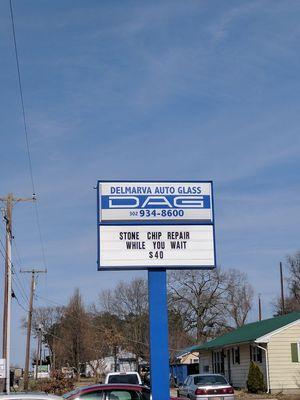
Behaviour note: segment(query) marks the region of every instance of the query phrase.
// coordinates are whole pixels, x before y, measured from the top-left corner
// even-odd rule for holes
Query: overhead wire
[[[42,296],[36,294],[36,297],[41,299],[42,300],[51,304],[52,303],[53,305],[62,307],[66,307],[66,306],[62,304],[52,300],[46,298]],[[101,332],[105,331],[105,329],[95,325],[91,323],[87,323],[87,325]],[[149,344],[131,339],[128,339],[129,341],[134,343],[143,345],[147,347],[149,347]],[[74,317],[74,319],[79,321],[80,323],[81,321],[80,317]]]
[[[12,4],[12,0],[9,0],[10,10],[10,15],[12,27],[13,39],[15,56],[16,62],[18,81],[19,90],[20,94],[21,105],[23,121],[25,134],[27,154],[30,174],[31,181],[33,192],[34,195],[35,193],[35,188],[33,176],[32,162],[31,157],[30,151],[29,138],[27,126],[27,120],[25,111],[23,91],[21,78],[19,58],[16,38],[15,27],[13,8]]]
[[[14,254],[16,254],[18,262],[14,262],[8,257],[7,256],[6,251],[6,247],[0,237],[0,243],[2,247],[5,254],[5,255],[1,252],[2,255],[5,260],[6,256],[9,262],[10,262],[9,267],[11,270],[12,276],[12,280],[16,280],[16,285],[20,291],[23,299],[28,306],[29,302],[29,296],[26,291],[26,290],[23,285],[22,282],[24,283],[25,277],[24,279],[23,274],[19,274],[16,267],[18,267],[18,265],[20,270],[23,263],[17,246],[15,236],[12,236],[12,244],[14,248]],[[6,229],[5,224],[0,226],[2,226],[2,231],[4,238],[6,235]],[[22,279],[19,278],[21,277]]]
[[[12,280],[18,288],[19,291],[20,289],[20,294],[24,301],[27,306],[28,306],[29,302],[29,298],[19,278],[13,263],[11,259],[8,259],[9,263],[9,267],[11,270],[12,276]],[[0,247],[0,252],[5,262],[6,258],[6,249],[3,242],[0,237],[0,243],[3,250],[2,251]]]
[[[39,295],[36,295],[36,297],[41,299],[42,300],[51,304],[51,303],[56,306],[65,307],[67,307],[66,306],[58,302],[44,297]],[[133,343],[144,345],[145,347],[149,347],[149,344],[144,342],[138,341],[131,339],[127,338],[127,340]],[[95,324],[87,323],[87,325],[97,330],[101,331],[105,330],[104,329],[94,325]],[[169,350],[174,351],[180,351],[183,349],[179,349],[169,348]],[[78,317],[75,317],[76,320],[80,321],[82,320]],[[63,339],[59,337],[56,338],[64,340]],[[49,332],[50,336],[51,334]],[[54,335],[52,335],[52,336],[56,336]]]
[[[20,97],[21,106],[25,137],[28,162],[31,183],[32,189],[33,197],[36,198],[36,192],[34,178],[31,153],[30,148],[30,144],[28,130],[28,126],[26,114],[22,83],[18,48],[17,44],[15,24],[12,0],[9,0],[10,12],[10,16],[12,29],[14,49],[17,70],[18,82]],[[38,232],[41,249],[43,263],[45,269],[46,265],[46,261],[44,244],[42,234],[39,212],[37,201],[34,201],[35,207],[35,213]]]
[[[22,292],[17,282],[15,279],[13,273],[12,275],[12,281],[16,286],[16,288],[17,286],[19,290],[20,289],[20,294],[22,297],[25,303],[27,303],[27,300],[26,299],[22,293]],[[0,253],[2,256],[5,261],[5,255],[1,249],[0,248]],[[16,297],[15,291],[13,291],[15,295]],[[25,304],[27,305],[29,304]]]
[[[16,299],[17,303],[21,309],[27,313],[28,313],[28,310],[26,309],[25,308],[19,301],[17,296],[16,295],[14,291],[14,298]]]
[[[15,237],[14,237],[12,242],[15,250],[15,255],[16,253],[18,261],[17,265],[18,264],[20,268],[18,269],[20,270],[23,263],[20,256],[16,243],[16,241]],[[14,268],[16,276],[17,276],[20,281],[21,286],[24,288],[22,284],[21,281],[25,282],[25,278],[24,278],[23,274],[19,274],[18,271],[16,271],[16,268]],[[27,295],[27,293],[25,289],[24,289],[24,293],[26,297],[28,302],[29,302],[29,295]],[[19,279],[20,277],[23,279]],[[16,263],[13,264],[16,265]]]

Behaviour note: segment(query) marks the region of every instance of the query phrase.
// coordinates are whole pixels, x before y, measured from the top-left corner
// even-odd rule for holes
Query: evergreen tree
[[[258,365],[251,361],[251,363],[249,369],[247,384],[248,391],[251,393],[256,393],[264,391],[264,379],[263,374],[260,369]]]

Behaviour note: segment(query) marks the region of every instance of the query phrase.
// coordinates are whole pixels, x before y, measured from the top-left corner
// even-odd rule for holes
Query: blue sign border
[[[98,180],[96,188],[97,190],[97,267],[98,271],[146,270],[154,270],[165,269],[169,270],[202,269],[207,270],[216,268],[217,264],[216,257],[215,220],[214,201],[214,195],[213,180],[191,180],[185,181],[163,180],[156,181],[138,180]],[[214,256],[215,265],[191,266],[186,265],[184,266],[170,266],[166,265],[162,266],[124,266],[120,267],[102,266],[100,264],[100,225],[105,226],[154,226],[171,225],[177,226],[184,225],[209,225],[213,226]],[[174,220],[174,222],[166,221],[143,221],[140,223],[128,221],[118,221],[100,222],[100,184],[103,183],[146,183],[150,184],[154,183],[180,183],[184,184],[191,183],[211,183],[211,195],[212,217],[212,222],[207,222],[191,221],[187,220],[183,221]]]

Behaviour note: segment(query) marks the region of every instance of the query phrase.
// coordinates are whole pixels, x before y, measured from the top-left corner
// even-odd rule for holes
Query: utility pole
[[[38,368],[41,358],[41,352],[42,334],[42,327],[40,323],[39,325],[37,339],[37,343],[36,360],[35,378],[37,381],[38,375]]]
[[[259,321],[263,320],[262,319],[262,313],[261,300],[261,296],[260,292],[258,296],[258,300],[259,316]]]
[[[6,235],[5,258],[4,292],[3,309],[3,334],[2,353],[3,357],[6,361],[6,384],[3,385],[7,393],[10,393],[10,344],[11,312],[11,297],[12,293],[11,286],[12,273],[11,250],[11,245],[13,237],[12,232],[12,210],[15,203],[23,201],[30,201],[35,200],[35,197],[27,198],[15,198],[11,192],[5,197],[0,197],[0,201],[4,202],[6,205],[4,209],[4,218],[6,225]]]
[[[285,308],[284,291],[284,284],[283,275],[282,262],[280,262],[280,274],[281,290],[281,312],[283,316],[285,313]]]
[[[40,338],[40,353],[39,357],[40,361],[40,367],[42,367],[43,363],[43,347],[42,336],[43,332],[42,329],[42,325],[40,325],[40,332],[39,330]]]
[[[35,290],[36,282],[36,274],[42,273],[46,273],[47,271],[46,269],[40,270],[34,269],[30,269],[32,270],[20,270],[21,273],[31,273],[31,285],[30,298],[28,315],[27,328],[26,349],[25,363],[24,378],[24,390],[26,391],[28,390],[29,378],[29,372],[30,350],[31,328],[32,323],[33,303],[34,294]]]

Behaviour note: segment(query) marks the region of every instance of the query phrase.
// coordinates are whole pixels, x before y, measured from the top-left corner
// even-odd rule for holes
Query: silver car
[[[36,393],[22,392],[13,392],[9,394],[4,393],[0,393],[0,400],[63,400],[63,398],[55,395],[49,395],[45,393],[40,393],[34,392]]]
[[[234,391],[233,387],[229,384],[223,375],[217,374],[194,374],[187,377],[182,386],[178,388],[177,395],[179,397],[184,397],[188,398],[192,400],[234,400]]]

